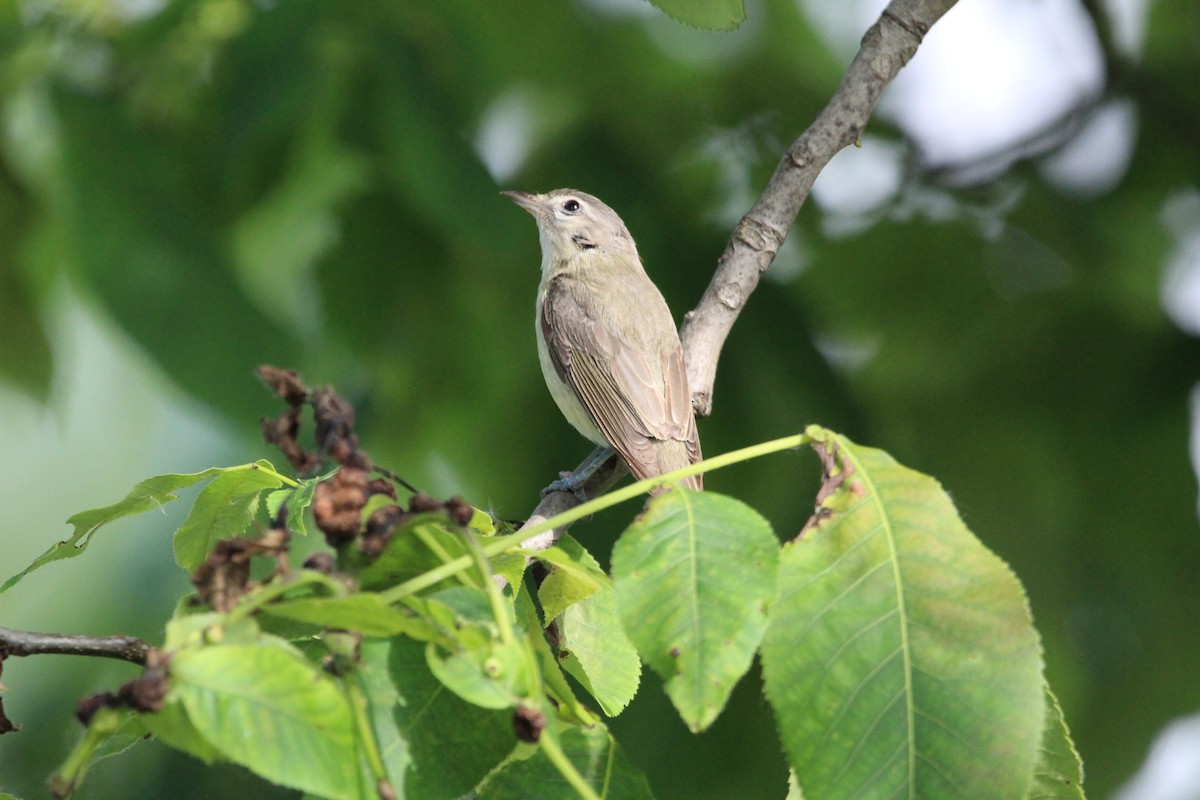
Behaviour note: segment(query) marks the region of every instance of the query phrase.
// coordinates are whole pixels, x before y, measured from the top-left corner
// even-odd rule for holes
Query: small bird
[[[552,397],[567,420],[586,438],[619,453],[639,480],[688,466],[702,457],[679,335],[666,302],[645,271],[633,240],[621,218],[597,197],[576,190],[558,189],[541,195],[507,190],[502,193],[535,217],[542,251],[541,278],[537,296],[535,328],[542,371]],[[546,489],[575,491],[608,457],[608,453]],[[682,482],[691,489],[702,490],[702,477],[698,474]]]

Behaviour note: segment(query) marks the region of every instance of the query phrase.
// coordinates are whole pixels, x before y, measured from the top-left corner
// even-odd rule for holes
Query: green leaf
[[[1072,741],[1059,702],[1047,685],[1045,691],[1045,717],[1041,743],[1033,774],[1033,781],[1026,796],[1027,800],[1084,800],[1084,793],[1082,788],[1083,774],[1081,759]]]
[[[645,661],[665,680],[667,693],[689,727],[697,732],[709,727],[724,706],[734,685],[748,669],[767,624],[767,606],[774,594],[779,545],[767,521],[742,502],[715,493],[678,490],[652,499],[647,510],[623,533],[612,551],[612,574],[624,629]]]
[[[596,717],[579,702],[543,632],[540,618],[529,593],[525,592],[514,598],[514,612],[519,626],[529,640],[541,669],[542,689],[557,704],[559,717],[587,724],[594,722]]]
[[[174,551],[176,562],[186,570],[193,571],[201,564],[219,540],[243,535],[257,511],[259,496],[264,490],[279,487],[282,482],[270,462],[260,461],[239,467],[226,469],[201,491],[188,517],[176,532],[174,539]]]
[[[287,530],[299,535],[307,535],[308,531],[305,519],[305,512],[311,504],[317,484],[335,475],[338,467],[323,475],[300,481],[300,486],[296,488],[286,487],[267,495],[267,509],[272,519],[277,517],[281,507],[286,507],[287,515]]]
[[[946,494],[933,479],[899,465],[884,452],[859,446],[829,432],[810,427],[809,433],[826,466],[820,509],[798,540],[787,544],[781,561],[778,593],[761,651],[766,693],[777,719],[785,752],[807,796],[820,798],[933,797],[983,799],[1025,797],[1043,724],[1043,704],[1040,648],[1021,586],[1010,570],[966,529]]]
[[[608,580],[593,558],[590,566],[577,560],[579,553],[587,554],[576,542],[575,553],[569,553],[564,546],[557,546],[537,551],[519,551],[548,565],[549,573],[537,590],[543,613],[544,623],[548,624],[559,616],[564,609],[596,593]]]
[[[371,702],[372,721],[389,776],[399,796],[424,800],[451,800],[467,793],[512,750],[515,744],[511,712],[486,709],[466,702],[444,687],[431,673],[426,662],[425,645],[402,637],[386,641],[368,641],[363,644],[361,670]]]
[[[560,746],[567,758],[591,787],[605,800],[650,800],[654,797],[643,774],[628,761],[604,725],[597,723],[589,728],[570,727],[559,735]],[[478,792],[478,800],[561,800],[579,796],[540,748],[531,758],[511,760],[488,779]]]
[[[677,21],[696,27],[714,30],[731,30],[737,28],[745,19],[745,12],[742,0],[649,0],[652,4]]]
[[[563,668],[584,686],[608,716],[615,716],[624,709],[636,694],[640,681],[641,665],[635,648],[622,627],[615,591],[606,576],[595,593],[566,608],[558,619],[558,655]],[[587,570],[600,571],[599,564],[575,539],[565,534],[557,546]]]
[[[163,649],[173,651],[203,647],[213,643],[234,644],[251,644],[260,640],[261,631],[255,617],[244,617],[229,624],[224,613],[212,612],[187,613],[191,610],[186,597],[176,607],[175,615],[166,625]]]
[[[788,792],[786,796],[786,800],[804,800],[802,791],[799,784],[797,777],[794,770],[789,769],[788,780]]]
[[[332,678],[285,647],[259,645],[216,646],[176,653],[171,662],[171,696],[180,700],[196,729],[225,757],[276,783],[337,800],[353,800],[364,795],[359,786],[359,764],[352,717],[346,698]]]
[[[261,608],[262,613],[328,628],[356,631],[368,636],[387,637],[402,634],[421,639],[428,639],[431,634],[428,624],[409,610],[388,605],[376,594],[363,592],[344,597],[304,598],[266,605]]]
[[[51,562],[80,555],[87,548],[93,534],[102,526],[117,519],[142,513],[159,507],[177,498],[175,492],[223,471],[221,468],[211,468],[204,471],[192,474],[166,474],[147,479],[137,484],[124,499],[112,505],[78,513],[69,518],[67,523],[75,526],[74,534],[67,540],[58,542],[36,559],[24,570],[8,579],[0,589],[1,593],[16,585],[25,575]]]
[[[437,593],[426,602],[430,612],[439,616],[437,620],[446,636],[428,643],[426,654],[430,670],[443,684],[467,701],[485,708],[501,709],[511,707],[527,694],[530,678],[524,650],[519,641],[505,642],[500,639],[489,602],[483,590],[469,587],[456,587]],[[448,620],[438,612],[438,605],[451,611],[455,619]],[[511,608],[505,603],[505,612],[511,614]]]
[[[526,557],[518,552],[509,551],[489,558],[490,567],[495,574],[505,579],[512,592],[512,598],[520,593],[523,583],[523,578],[526,567]]]
[[[527,692],[528,679],[523,649],[516,643],[511,644],[471,635],[474,629],[464,629],[459,641],[465,643],[455,652],[445,652],[433,641],[427,645],[427,659],[431,671],[440,682],[464,700],[483,708],[502,709],[515,706]]]

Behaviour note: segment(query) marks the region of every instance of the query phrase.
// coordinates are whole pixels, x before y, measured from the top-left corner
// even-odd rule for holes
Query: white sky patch
[[[954,6],[930,31],[917,53],[881,98],[879,111],[896,122],[916,144],[927,164],[934,167],[974,161],[1001,152],[1043,129],[1086,100],[1098,96],[1104,85],[1102,53],[1092,24],[1078,0],[974,0]],[[829,3],[822,0],[797,0],[836,53],[852,56],[865,29],[876,21],[885,0],[858,0],[849,10],[846,3]]]
[[[1137,123],[1136,107],[1130,100],[1109,101],[1090,114],[1074,137],[1057,152],[1047,157],[1041,164],[1042,175],[1052,184],[1065,191],[1084,196],[1099,195],[1113,188],[1125,175],[1131,160],[1136,139]]]
[[[878,335],[850,336],[825,332],[814,336],[813,344],[826,361],[835,369],[844,373],[851,374],[859,371],[870,363],[880,352],[883,342],[883,337]]]
[[[1149,0],[1104,0],[1103,6],[1109,19],[1114,43],[1120,53],[1136,60],[1140,58],[1144,45],[1150,3]]]
[[[1200,714],[1172,721],[1155,739],[1146,760],[1135,776],[1116,793],[1113,800],[1196,800],[1200,795]]]
[[[1160,216],[1164,227],[1175,241],[1173,251],[1168,258],[1161,289],[1162,302],[1169,316],[1183,330],[1194,335],[1200,335],[1200,192],[1192,189],[1176,194],[1165,203]]]
[[[534,145],[533,103],[528,90],[521,86],[507,91],[494,100],[484,114],[474,142],[474,149],[486,168],[497,183],[504,183],[517,174],[527,159]]]
[[[871,136],[863,136],[860,147],[848,147],[839,152],[821,172],[812,189],[812,196],[821,208],[828,213],[860,215],[876,209],[894,198],[901,186],[905,148],[903,144]]]
[[[977,0],[956,5],[930,32],[918,52],[881,99],[881,109],[895,120],[914,140],[927,162],[933,166],[972,161],[1006,149],[1042,130],[1081,103],[1100,94],[1104,84],[1103,56],[1091,22],[1077,0]]]

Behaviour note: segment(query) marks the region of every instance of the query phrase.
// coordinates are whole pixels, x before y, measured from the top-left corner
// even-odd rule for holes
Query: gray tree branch
[[[150,647],[146,642],[131,636],[117,636],[101,637],[39,633],[22,631],[0,627],[0,657],[18,657],[45,654],[61,654],[106,657],[129,661],[136,664],[145,664]]]
[[[759,281],[773,261],[819,173],[840,150],[858,141],[882,92],[914,54],[926,33],[954,4],[955,0],[893,0],[863,37],[859,51],[848,68],[835,94],[810,126],[785,152],[762,195],[736,226],[715,273],[698,306],[684,317],[681,335],[694,407],[699,417],[711,414],[717,364],[725,339]]]
[[[710,415],[717,365],[725,339],[763,274],[769,268],[810,191],[818,174],[840,150],[858,141],[883,90],[913,56],[928,30],[953,6],[956,0],[892,0],[868,31],[834,95],[807,130],[788,148],[759,199],[736,226],[710,283],[698,305],[686,315],[680,331],[696,415]],[[541,522],[578,504],[577,498],[567,493],[553,492],[545,496],[531,514],[526,526]],[[616,456],[582,488],[588,496],[599,496],[628,470]],[[551,546],[563,532],[557,529],[526,544],[531,550]]]

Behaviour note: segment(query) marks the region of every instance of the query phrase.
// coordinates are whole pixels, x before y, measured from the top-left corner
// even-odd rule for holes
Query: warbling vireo
[[[541,194],[506,191],[502,193],[534,216],[539,230],[542,256],[535,325],[541,369],[552,396],[568,421],[591,442],[617,450],[639,480],[687,466],[702,457],[679,336],[665,300],[645,272],[632,237],[616,212],[594,196],[566,188]],[[576,490],[603,458],[569,477],[551,484],[550,489]],[[699,474],[683,482],[692,489],[703,488]]]

